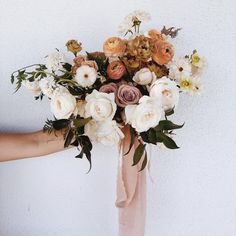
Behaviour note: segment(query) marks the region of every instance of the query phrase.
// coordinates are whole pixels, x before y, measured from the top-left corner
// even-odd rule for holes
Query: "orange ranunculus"
[[[166,64],[173,58],[174,54],[174,49],[173,45],[166,41],[162,40],[157,40],[159,41],[156,41],[154,50],[152,54],[152,59],[157,63],[160,65],[162,65]]]
[[[148,36],[153,39],[158,40],[166,40],[167,37],[165,37],[167,36],[163,34],[154,29],[148,31]]]
[[[120,61],[114,61],[110,63],[107,68],[107,73],[110,79],[114,80],[118,80],[119,79],[126,73],[126,69],[124,64]]]
[[[123,56],[124,52],[125,52],[126,46],[125,42],[121,39],[117,37],[111,37],[106,40],[103,46],[103,48],[104,52],[107,57],[116,56]]]

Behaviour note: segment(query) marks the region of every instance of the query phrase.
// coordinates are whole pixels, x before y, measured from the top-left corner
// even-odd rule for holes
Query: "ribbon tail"
[[[129,146],[130,140],[129,130],[126,126],[124,129],[125,138],[122,144],[122,150],[121,165],[119,165],[118,173],[117,186],[117,196],[116,205],[119,210],[119,236],[144,236],[145,232],[146,210],[146,170],[139,172],[141,167],[142,161],[136,166],[132,166],[134,151],[138,144],[137,138],[132,148],[128,154],[124,156],[125,151],[127,151]]]

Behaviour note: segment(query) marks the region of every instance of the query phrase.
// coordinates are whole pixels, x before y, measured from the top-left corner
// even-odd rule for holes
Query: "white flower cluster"
[[[195,93],[200,93],[202,88],[202,83],[201,85],[200,77],[202,73],[206,66],[206,62],[205,58],[199,56],[197,52],[196,51],[190,56],[192,57],[181,57],[177,59],[173,60],[167,65],[169,69],[169,78],[176,81],[180,87],[180,91],[185,92],[191,95]]]
[[[151,20],[151,15],[147,12],[139,10],[137,10],[129,14],[124,18],[123,22],[119,25],[118,30],[118,34],[122,36],[126,34],[127,32],[131,31],[133,26],[134,26],[134,21],[139,20],[141,22],[147,22]]]

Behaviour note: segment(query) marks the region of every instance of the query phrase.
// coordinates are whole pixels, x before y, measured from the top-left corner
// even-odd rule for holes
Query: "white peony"
[[[163,109],[161,105],[158,101],[158,100],[152,98],[148,96],[143,96],[139,101],[139,105],[127,105],[125,108],[126,123],[129,123],[138,132],[144,132],[148,130],[153,127],[157,126],[163,114]]]
[[[87,102],[85,106],[85,113],[86,117],[91,117],[97,121],[103,121],[108,119],[112,120],[114,116],[117,108],[117,106],[115,102],[115,97],[114,93],[106,94],[108,93],[98,92],[97,90],[93,90],[93,92],[91,94],[87,95],[85,100]]]
[[[57,86],[55,81],[53,77],[49,76],[45,78],[44,78],[39,81],[39,85],[41,89],[43,94],[50,98],[53,96],[54,90],[55,90]]]
[[[85,133],[91,140],[96,142],[101,143],[104,145],[115,145],[119,143],[121,139],[125,138],[123,133],[118,126],[115,120],[107,120],[103,122],[98,122],[94,120],[91,120],[90,122],[85,125]]]
[[[58,52],[54,52],[50,54],[46,57],[46,65],[47,69],[54,72],[59,70],[63,68],[62,65],[65,61],[64,56],[62,53]]]
[[[51,110],[54,115],[56,118],[57,119],[67,119],[72,115],[76,108],[76,100],[74,96],[70,94],[68,90],[65,88],[61,86],[61,88],[59,87],[56,89],[51,99]]]
[[[142,69],[135,73],[134,78],[133,76],[133,81],[134,81],[138,84],[143,85],[147,85],[151,83],[155,80],[156,80],[156,76],[154,72],[152,72],[147,68],[142,68]]]
[[[181,57],[177,59],[172,61],[167,65],[169,69],[169,78],[174,79],[172,80],[177,80],[177,81],[183,77],[187,77],[191,75],[192,66],[191,65],[189,58],[185,58]]]
[[[22,80],[22,85],[32,92],[36,95],[39,95],[41,92],[40,85],[39,87],[39,82],[38,80],[30,82],[29,80],[24,80],[23,82]]]
[[[84,87],[88,87],[94,84],[96,80],[97,76],[97,72],[96,69],[87,65],[81,65],[76,71],[75,80],[80,86]]]
[[[166,111],[172,109],[177,106],[179,99],[179,88],[178,88],[176,83],[168,78],[166,77],[161,77],[163,78],[159,79],[152,84],[150,88],[150,96],[161,102],[162,105],[164,110]]]

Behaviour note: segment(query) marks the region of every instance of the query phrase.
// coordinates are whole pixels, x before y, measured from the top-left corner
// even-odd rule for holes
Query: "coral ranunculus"
[[[126,68],[124,64],[120,61],[114,61],[110,63],[107,68],[107,73],[110,79],[117,80],[121,78],[126,72]]]
[[[107,57],[112,57],[123,56],[124,53],[126,48],[126,44],[125,44],[124,40],[121,39],[117,37],[111,37],[106,40],[103,46],[103,48],[104,52]]]
[[[174,55],[174,49],[173,45],[168,42],[163,40],[160,40],[156,42],[154,51],[153,51],[152,55],[152,59],[157,63],[160,65],[162,65],[166,64],[171,61]]]

